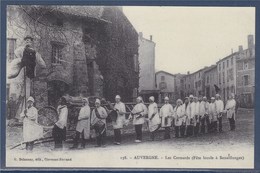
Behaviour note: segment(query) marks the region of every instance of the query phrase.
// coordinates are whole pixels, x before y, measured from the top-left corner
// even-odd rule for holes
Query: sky
[[[182,73],[186,75],[187,71],[194,72],[204,67],[214,64],[219,60],[229,55],[233,51],[238,51],[238,46],[242,45],[245,50],[247,47],[247,36],[251,34],[255,35],[255,8],[251,7],[144,7],[123,6],[124,13],[138,32],[143,32],[144,37],[149,39],[150,35],[153,35],[153,40],[156,44],[155,51],[155,65],[156,71],[163,70],[172,73]]]

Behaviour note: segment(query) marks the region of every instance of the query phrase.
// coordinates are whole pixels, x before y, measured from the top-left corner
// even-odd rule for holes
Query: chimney
[[[153,37],[154,36],[150,35],[150,41],[153,41]]]
[[[233,54],[233,49],[231,49],[231,54]]]
[[[143,38],[143,33],[141,32],[139,32],[139,37],[142,38]]]
[[[248,35],[248,48],[251,49],[254,47],[254,36],[252,35]]]
[[[243,46],[241,45],[240,44],[238,48],[239,52],[242,52],[243,50]]]
[[[187,73],[189,76],[190,72],[190,71],[188,71]]]

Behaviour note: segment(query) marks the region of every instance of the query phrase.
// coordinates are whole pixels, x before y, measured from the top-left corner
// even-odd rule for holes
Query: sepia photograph
[[[255,84],[255,7],[143,6],[101,6],[79,5],[7,5],[6,13],[6,113],[4,118],[6,122],[6,168],[15,168],[96,169],[176,169],[180,168],[193,169],[250,169],[254,169]]]

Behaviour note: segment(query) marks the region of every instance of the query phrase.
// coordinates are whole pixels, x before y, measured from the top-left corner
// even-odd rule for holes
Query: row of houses
[[[159,102],[162,102],[165,96],[169,96],[170,99],[173,103],[177,98],[182,98],[182,99],[191,94],[198,96],[207,96],[207,98],[214,96],[218,92],[226,103],[228,97],[231,93],[235,93],[237,101],[240,107],[245,107],[250,108],[254,107],[255,95],[255,52],[254,35],[248,35],[248,48],[243,50],[243,46],[239,46],[237,52],[233,52],[229,55],[221,59],[215,64],[200,69],[193,73],[187,72],[187,74],[171,74],[167,72],[163,71],[159,71],[155,73],[155,79],[157,83],[157,86]]]

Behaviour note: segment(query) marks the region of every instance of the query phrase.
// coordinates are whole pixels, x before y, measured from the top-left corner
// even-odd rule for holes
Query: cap
[[[88,102],[88,98],[84,98],[81,100]]]
[[[166,96],[164,99],[165,100],[169,100],[169,97]]]
[[[217,94],[216,93],[216,97],[219,97],[221,95]]]
[[[214,100],[215,98],[216,97],[211,97],[211,100]]]
[[[30,101],[34,102],[34,98],[31,96],[30,96],[27,101],[27,102]]]
[[[96,99],[95,102],[96,103],[102,104],[101,103],[100,99]]]
[[[138,100],[142,101],[142,97],[140,96],[137,97]]]
[[[120,99],[122,98],[118,95],[116,95],[115,99]]]
[[[194,96],[192,95],[190,95],[189,98],[194,98]]]
[[[154,96],[150,96],[149,99],[150,100],[155,101],[155,100]]]
[[[207,99],[206,95],[205,97],[204,95],[203,99]]]

